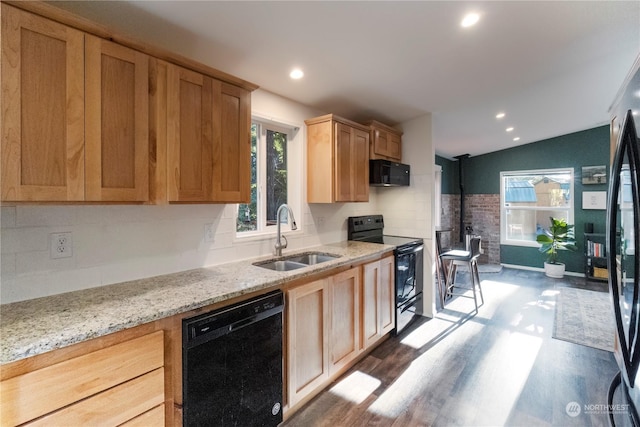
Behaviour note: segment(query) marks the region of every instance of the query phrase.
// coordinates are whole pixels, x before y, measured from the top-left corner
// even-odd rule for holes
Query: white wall
[[[235,205],[205,205],[191,204],[163,206],[97,205],[59,206],[1,206],[0,211],[0,303],[7,303],[163,274],[251,258],[272,253],[274,236],[239,240],[235,236]],[[344,240],[347,236],[346,217],[376,213],[376,193],[372,192],[369,203],[359,203],[306,205],[305,140],[304,119],[324,114],[263,90],[256,90],[252,96],[252,111],[264,118],[271,118],[299,128],[295,138],[298,149],[290,162],[301,178],[296,183],[302,212],[293,212],[302,230],[288,233],[289,248],[284,250],[299,249]],[[64,259],[50,259],[48,246],[49,234],[55,232],[71,232],[73,240],[73,257]],[[215,239],[213,243],[204,243],[204,226],[208,223],[214,223]]]
[[[433,191],[434,193],[435,153],[432,142],[432,122],[431,113],[400,124],[397,128],[403,130],[402,145],[402,152],[403,162],[411,164],[411,186],[404,188],[379,188],[377,192],[377,207],[384,216],[385,220],[385,234],[415,237],[423,237],[425,243],[424,262],[424,283],[423,314],[428,317],[434,317],[435,311],[436,292],[433,279],[435,244]]]

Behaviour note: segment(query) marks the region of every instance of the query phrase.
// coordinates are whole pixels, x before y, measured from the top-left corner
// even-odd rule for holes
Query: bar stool
[[[464,289],[473,291],[473,296],[476,312],[478,311],[478,303],[476,293],[476,287],[480,294],[481,304],[484,304],[484,300],[478,271],[477,262],[480,255],[480,250],[481,236],[472,236],[469,241],[469,245],[468,250],[455,250],[447,251],[439,256],[443,262],[449,262],[446,281],[446,297],[450,297],[454,295],[464,295],[461,293],[456,293],[454,289]],[[456,264],[466,263],[469,269],[471,281],[470,285],[462,286],[455,283],[456,275]]]

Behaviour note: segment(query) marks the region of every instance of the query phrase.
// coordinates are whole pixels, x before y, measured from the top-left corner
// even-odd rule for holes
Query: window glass
[[[287,133],[268,130],[266,132],[266,226],[276,225],[276,215],[279,205],[287,203]],[[286,214],[281,222],[286,222]]]
[[[276,222],[277,209],[282,204],[288,203],[290,189],[288,185],[288,170],[287,166],[289,133],[286,129],[280,129],[275,125],[253,120],[251,128],[251,200],[249,204],[239,204],[236,231],[245,234],[268,231]],[[283,215],[282,224],[287,223],[287,215]]]
[[[573,223],[573,169],[555,169],[549,170],[501,172],[501,243],[506,244],[528,246],[537,246],[536,237],[539,233],[550,226],[550,217],[563,218],[569,223]]]

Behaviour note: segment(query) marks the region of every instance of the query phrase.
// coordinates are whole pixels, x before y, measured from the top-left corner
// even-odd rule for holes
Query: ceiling
[[[478,155],[606,124],[609,120],[608,110],[640,50],[640,1],[513,1],[509,2],[417,1],[320,1],[316,2],[234,1],[114,1],[55,2],[55,4],[146,42],[168,49],[256,84],[264,89],[315,108],[357,121],[373,119],[394,125],[431,112],[433,116],[433,142],[437,154],[449,158],[464,154]],[[481,16],[477,25],[464,29],[459,24],[464,14],[472,10]],[[303,69],[305,77],[294,81],[287,76],[294,65]],[[501,110],[507,115],[499,121],[495,117]]]

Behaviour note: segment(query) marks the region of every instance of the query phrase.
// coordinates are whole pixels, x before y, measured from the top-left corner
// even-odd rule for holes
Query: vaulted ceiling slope
[[[609,108],[640,50],[640,0],[628,1],[499,1],[477,2],[451,1],[344,1],[290,2],[268,1],[114,1],[57,2],[53,3],[144,41],[161,46],[257,84],[264,89],[312,107],[360,121],[373,118],[392,125],[432,112],[435,153],[449,158],[466,153],[477,155],[607,124]],[[481,20],[472,28],[462,28],[459,23],[467,12],[477,12]],[[290,80],[288,71],[297,66],[305,72],[304,79]],[[499,121],[494,116],[501,110],[507,115]]]

